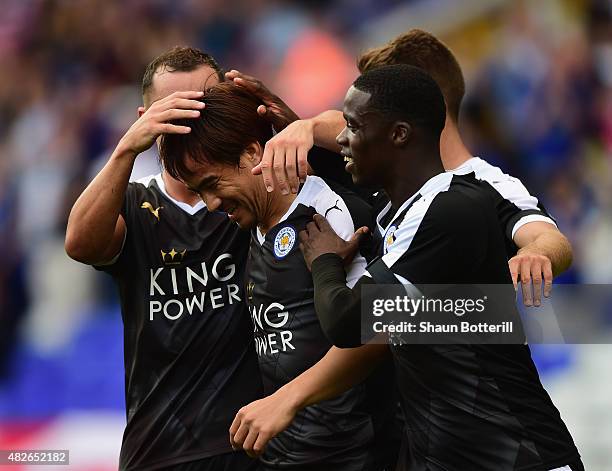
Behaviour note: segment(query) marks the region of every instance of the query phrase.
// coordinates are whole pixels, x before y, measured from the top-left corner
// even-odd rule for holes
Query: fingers
[[[520,266],[520,276],[522,287],[523,295],[523,299],[524,305],[529,307],[533,305],[533,299],[531,282],[531,278],[530,263],[528,259],[522,259]]]
[[[541,305],[542,289],[542,268],[540,260],[534,260],[531,264],[530,268],[531,272],[530,273],[532,279],[533,295],[533,305],[537,307]]]
[[[288,195],[289,191],[288,178],[286,168],[287,163],[286,162],[287,157],[286,150],[282,150],[276,151],[275,149],[273,159],[273,163],[272,165],[274,173],[274,177],[278,184],[278,188],[283,195]]]
[[[253,451],[256,456],[260,456],[264,452],[268,442],[272,437],[270,433],[260,431],[260,432],[254,445],[253,446]]]
[[[518,281],[520,278],[523,294],[523,301],[525,306],[540,306],[542,302],[542,291],[545,297],[550,297],[552,289],[553,279],[552,265],[550,259],[545,256],[537,254],[519,254],[508,261],[512,280],[516,291],[518,287]]]
[[[369,232],[369,228],[367,226],[363,226],[358,229],[351,237],[348,242],[352,244],[356,244],[358,247],[362,238]]]
[[[515,291],[519,290],[518,289],[519,266],[520,263],[515,256],[509,261],[509,267],[513,284],[514,286]]]
[[[542,265],[542,271],[544,279],[544,296],[547,298],[551,296],[553,280],[552,264],[550,259],[546,258]]]
[[[314,234],[320,232],[319,225],[318,227],[317,220],[317,216],[321,217],[322,219],[322,216],[314,214],[316,215],[313,217],[313,221],[310,222],[306,224],[306,229],[308,233],[308,238],[309,238]]]
[[[246,421],[241,421],[240,425],[234,434],[230,438],[230,442],[233,449],[243,449],[243,444],[247,437],[249,432],[249,426],[244,422]]]
[[[256,441],[258,437],[259,433],[255,428],[250,428],[247,436],[242,444],[242,448],[247,454],[249,456],[253,458],[257,457],[257,453],[254,452],[253,448]]]
[[[306,180],[308,167],[308,149],[303,146],[299,146],[297,150],[297,157],[298,177],[299,181],[303,183]]]
[[[196,118],[200,116],[200,110],[182,109],[169,109],[159,113],[157,117],[158,121],[165,122],[180,119],[185,119]]]
[[[315,214],[313,217],[313,220],[316,225],[317,229],[318,229],[323,232],[324,231],[333,231],[333,230],[329,222],[326,218],[319,214]]]
[[[262,82],[254,77],[244,74],[236,70],[231,70],[225,74],[226,79],[233,81],[234,84],[238,86],[246,89],[263,100],[264,99],[269,97],[270,93],[268,89],[264,86]]]
[[[369,232],[369,228],[367,226],[363,226],[358,229],[357,230],[352,237],[352,239],[356,238],[360,238],[364,236]]]
[[[230,443],[233,449],[241,449],[241,444],[236,439],[238,432],[241,428],[243,420],[244,414],[243,410],[241,408],[236,415],[230,427],[229,431],[230,439]]]
[[[183,126],[166,123],[160,125],[155,134],[187,134],[191,132],[191,128],[187,126]]]
[[[295,147],[286,149],[284,158],[285,160],[285,172],[287,180],[291,193],[296,194],[299,188],[299,178],[297,168],[297,157]]]
[[[182,98],[177,97],[167,101],[161,101],[151,106],[151,113],[161,113],[165,111],[174,109],[183,110],[202,110],[206,106],[204,102],[192,99]]]
[[[264,153],[261,162],[253,169],[253,173],[257,174],[261,173],[263,177],[265,187],[268,192],[272,192],[274,188],[273,167],[272,169],[274,158],[274,151],[272,146],[270,146],[268,141],[264,148]]]

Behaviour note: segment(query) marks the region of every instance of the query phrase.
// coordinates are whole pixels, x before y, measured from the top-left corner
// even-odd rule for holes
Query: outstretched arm
[[[387,345],[381,344],[370,344],[351,349],[339,349],[333,346],[320,361],[271,395],[251,403],[239,410],[230,428],[230,441],[234,449],[244,449],[248,455],[254,457],[262,454],[269,440],[287,428],[294,418],[298,411],[312,404],[335,397],[364,380],[389,353]]]

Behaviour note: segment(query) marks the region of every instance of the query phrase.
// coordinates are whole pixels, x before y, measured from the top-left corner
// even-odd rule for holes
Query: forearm
[[[345,128],[345,121],[342,112],[335,110],[329,110],[309,119],[312,123],[314,143],[316,145],[337,153],[340,151],[340,146],[336,143],[336,138],[340,132]]]
[[[524,254],[528,253],[542,255],[546,256],[551,262],[553,275],[557,276],[567,270],[571,265],[573,256],[571,244],[565,236],[559,231],[555,229],[542,231],[530,240],[520,240],[516,241],[519,248],[518,254]]]
[[[323,254],[314,260],[312,264],[312,272],[314,288],[314,297],[316,312],[323,330],[326,335],[335,346],[342,348],[356,347],[361,345],[360,324],[360,282],[352,290],[346,286],[346,276],[342,259],[337,254]]]
[[[292,399],[292,405],[296,411],[315,403],[336,397],[366,379],[374,369],[389,353],[387,345],[383,344],[368,344],[357,348],[343,349],[332,347],[322,359],[289,383],[283,386],[277,393]]]
[[[85,263],[103,262],[108,255],[107,250],[115,237],[119,218],[124,199],[127,186],[133,167],[136,155],[129,151],[123,150],[120,144],[115,150],[104,167],[82,193],[73,206],[69,216],[66,235],[66,250],[71,257]]]

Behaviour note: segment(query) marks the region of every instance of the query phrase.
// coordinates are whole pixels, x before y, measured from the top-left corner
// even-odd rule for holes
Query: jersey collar
[[[168,199],[181,209],[186,212],[190,215],[194,215],[202,209],[206,207],[205,203],[203,201],[199,201],[193,206],[190,205],[184,202],[179,201],[170,196],[167,191],[161,173],[159,173],[155,176],[155,180],[160,190],[164,195]]]
[[[424,201],[428,200],[431,194],[436,194],[448,187],[454,175],[453,173],[446,172],[436,175],[431,178],[414,194],[410,197],[399,207],[390,221],[385,227],[382,227],[380,223],[382,218],[386,215],[391,208],[391,201],[379,213],[376,218],[377,229],[381,235],[384,235],[387,231],[390,225],[394,223],[398,224],[402,221],[395,221],[402,212],[414,202],[417,197]]]

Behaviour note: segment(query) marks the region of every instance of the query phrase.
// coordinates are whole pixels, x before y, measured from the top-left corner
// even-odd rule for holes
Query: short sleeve
[[[485,255],[488,228],[482,213],[468,197],[456,192],[442,192],[437,194],[429,204],[420,206],[418,212],[413,213],[402,222],[395,233],[395,240],[388,248],[388,252],[381,258],[385,265],[401,283],[456,283],[465,278],[466,273],[477,268]]]
[[[505,235],[509,240],[513,240],[516,231],[522,226],[530,222],[539,221],[545,222],[557,226],[554,220],[535,196],[532,196],[520,180],[500,172],[499,176],[486,181],[492,188],[495,193],[497,213]]]

